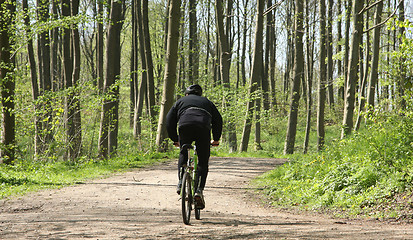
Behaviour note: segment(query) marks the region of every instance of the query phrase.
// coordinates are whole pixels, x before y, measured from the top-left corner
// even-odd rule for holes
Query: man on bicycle
[[[195,202],[200,209],[204,209],[205,205],[203,194],[208,172],[208,163],[210,155],[210,145],[218,146],[222,131],[222,117],[214,104],[205,97],[202,97],[202,88],[196,84],[188,87],[185,91],[185,96],[176,101],[168,113],[166,120],[166,126],[169,137],[177,147],[187,144],[191,144],[194,140],[198,157],[198,175],[200,178],[198,190],[194,196]],[[187,161],[187,152],[181,148],[178,165],[178,176],[179,180],[176,193],[180,194],[182,184],[183,166]],[[178,129],[179,137],[177,133],[177,124],[179,123]],[[211,129],[212,131],[212,141],[211,138]]]

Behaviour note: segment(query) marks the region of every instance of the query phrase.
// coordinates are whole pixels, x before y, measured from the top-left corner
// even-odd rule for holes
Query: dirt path
[[[374,222],[349,221],[317,216],[296,215],[262,207],[257,201],[252,200],[251,191],[247,189],[249,179],[282,163],[281,159],[212,158],[205,196],[206,200],[206,209],[201,212],[201,220],[191,219],[192,226],[187,226],[182,223],[179,198],[175,192],[177,175],[175,162],[160,165],[78,185],[55,190],[41,191],[17,199],[0,201],[0,239],[173,239],[413,239],[413,225],[393,225]]]

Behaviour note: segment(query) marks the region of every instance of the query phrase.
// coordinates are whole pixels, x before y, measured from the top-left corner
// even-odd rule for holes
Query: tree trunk
[[[360,58],[363,54],[363,49],[365,49],[364,69],[360,69],[360,73],[363,73],[361,78],[360,76],[360,81],[358,95],[358,110],[357,117],[355,125],[355,131],[358,131],[360,127],[362,118],[361,120],[362,113],[364,110],[366,99],[366,85],[368,80],[369,68],[371,57],[371,51],[370,36],[369,32],[367,32],[366,37],[365,44],[364,48],[360,46]],[[369,27],[369,12],[367,12],[366,21],[366,27],[364,28],[368,29]],[[360,66],[363,66],[363,59],[360,59]]]
[[[51,57],[50,61],[51,71],[51,77],[52,91],[57,91],[61,89],[62,89],[62,82],[60,81],[61,77],[61,60],[59,54],[59,43],[60,45],[59,38],[59,29],[60,28],[56,27],[51,30]],[[57,20],[58,18],[58,2],[56,1],[52,1],[52,20]]]
[[[243,33],[242,47],[241,60],[241,72],[242,86],[245,86],[246,82],[246,72],[245,65],[247,42],[248,29],[246,20],[248,17],[246,12],[249,0],[245,0],[244,11],[243,19],[244,19],[242,31]]]
[[[156,143],[158,147],[158,151],[164,151],[167,149],[167,145],[165,141],[167,137],[166,126],[165,127],[166,116],[169,110],[173,106],[176,77],[176,71],[178,56],[179,29],[180,25],[176,24],[180,21],[180,12],[181,0],[171,0],[170,3],[169,20],[167,42],[166,61],[164,79],[162,100],[161,104],[160,113],[157,132]]]
[[[141,119],[145,98],[148,89],[147,84],[148,79],[147,74],[148,73],[145,52],[145,43],[143,25],[141,2],[140,0],[136,1],[137,24],[139,36],[138,41],[139,39],[139,50],[141,58],[141,81],[138,88],[137,95],[137,100],[134,111],[134,138],[138,138],[141,134]]]
[[[272,24],[272,11],[270,11],[266,16],[266,33],[265,46],[264,63],[263,78],[262,82],[263,100],[263,104],[264,110],[269,110],[270,108],[270,99],[269,66],[269,60],[271,51],[273,51],[272,44],[272,29],[273,31]],[[267,3],[267,8],[271,7],[272,5],[272,0],[268,0]]]
[[[286,140],[284,150],[284,154],[292,154],[294,151],[294,147],[296,134],[298,115],[298,111],[300,95],[300,85],[304,76],[304,68],[303,45],[303,37],[304,29],[303,25],[304,17],[304,9],[302,0],[296,0],[295,3],[295,41],[294,46],[295,44],[295,57],[294,55],[295,63],[294,76],[292,86],[292,92],[289,117],[287,129]]]
[[[0,11],[2,14],[0,17],[0,83],[2,110],[2,138],[0,151],[0,155],[4,164],[13,164],[15,160],[15,142],[16,136],[15,125],[16,127],[15,118],[15,93],[14,64],[14,57],[12,57],[12,47],[13,31],[10,30],[15,18],[16,10],[16,1],[14,0],[8,1],[0,0]]]
[[[340,43],[342,39],[342,18],[340,15],[337,21],[337,51],[335,52],[340,53],[342,50],[342,44]],[[340,58],[338,59],[337,60],[337,74],[338,78],[341,78],[342,76],[343,71],[342,70],[342,59]],[[340,99],[344,99],[344,87],[342,86],[340,86],[338,90],[338,98]],[[341,0],[338,0],[337,3],[337,12],[340,13],[342,9]]]
[[[99,143],[99,153],[101,158],[107,158],[116,153],[117,146],[118,126],[119,91],[119,87],[115,82],[119,80],[120,70],[120,58],[121,53],[120,36],[123,23],[123,2],[112,0],[110,10],[110,14],[106,50],[107,54],[106,69],[106,76],[104,84],[104,92],[108,95],[104,100],[102,108]]]
[[[245,69],[245,61],[247,49],[247,40],[248,30],[247,23],[246,18],[247,20],[247,14],[246,12],[249,0],[245,0],[244,11],[243,20],[244,18],[244,23],[242,29],[242,41],[241,60],[241,78],[242,80],[241,83],[244,87],[247,82],[247,73]]]
[[[210,68],[209,69],[209,65],[210,51],[211,51],[210,46],[211,42],[210,39],[210,27],[207,27],[206,34],[206,50],[205,55],[206,53],[205,60],[204,75],[207,76]],[[208,4],[207,7],[207,26],[210,26],[211,22],[211,14],[210,1],[208,1],[207,4]]]
[[[328,11],[327,32],[327,58],[328,60],[327,69],[328,99],[329,104],[330,108],[334,108],[334,98],[333,79],[334,70],[333,67],[333,38],[332,34],[333,18],[333,7],[334,1],[332,0],[328,0]]]
[[[286,42],[287,40],[287,50],[285,51],[286,55],[286,66],[284,74],[283,93],[285,97],[285,101],[287,101],[289,96],[290,83],[291,79],[291,73],[293,66],[292,66],[294,59],[293,61],[294,48],[292,39],[293,37],[293,33],[291,29],[293,29],[291,18],[292,14],[291,14],[293,6],[293,0],[291,0],[287,2],[286,24],[287,36]],[[284,113],[285,111],[285,104],[283,107]]]
[[[354,1],[353,6],[353,28],[351,44],[349,61],[348,70],[348,80],[346,90],[345,105],[344,109],[343,126],[342,130],[341,139],[351,134],[353,127],[354,105],[355,101],[355,93],[356,87],[358,80],[359,58],[360,45],[362,37],[363,31],[363,15],[361,11],[364,5],[364,0],[360,0],[358,1]]]
[[[343,100],[345,99],[345,95],[348,79],[348,75],[349,55],[350,30],[351,18],[351,11],[352,1],[354,0],[347,0],[346,12],[345,19],[345,32],[344,55],[344,82],[343,87],[339,89],[342,98]]]
[[[39,94],[44,96],[43,101],[40,106],[41,106],[43,114],[40,117],[41,121],[41,125],[42,130],[39,131],[41,140],[41,144],[38,145],[38,149],[42,152],[46,149],[47,145],[49,144],[53,137],[51,131],[52,112],[50,100],[47,93],[51,91],[50,58],[50,44],[49,31],[41,31],[38,35],[37,48],[38,56],[38,78],[40,85]],[[48,0],[37,0],[37,18],[38,22],[45,23],[49,20],[49,4]]]
[[[73,154],[75,146],[73,144],[73,138],[75,135],[75,126],[73,122],[75,108],[73,106],[73,92],[74,91],[70,90],[65,97],[65,119],[66,129],[66,145],[68,148],[66,151],[65,159],[73,159]],[[65,27],[63,30],[62,45],[63,49],[64,87],[66,89],[71,89],[73,85],[72,77],[73,69],[72,51],[71,38],[72,34],[69,27]],[[70,0],[62,0],[62,4],[61,9],[63,18],[67,18],[71,16],[71,4]]]
[[[155,112],[154,108],[155,106],[155,96],[154,75],[154,71],[151,46],[150,39],[149,25],[148,12],[148,0],[142,0],[142,25],[144,37],[144,44],[147,72],[147,97],[148,109],[151,121],[155,119]]]
[[[261,104],[262,94],[259,94],[259,96],[255,101],[255,109],[252,111],[255,111],[255,141],[254,146],[256,151],[260,150],[264,150],[263,149],[261,145],[261,118],[260,120],[261,112]],[[258,90],[259,88],[262,92],[263,90],[261,85],[261,81],[258,81]],[[263,62],[261,62],[261,69],[263,69]],[[264,77],[262,73],[261,78],[262,80]]]
[[[99,91],[103,93],[104,83],[104,36],[103,23],[102,19],[104,18],[104,11],[103,0],[97,0],[98,4],[98,15],[100,20],[97,20],[97,37],[96,41],[97,49],[96,53],[97,65],[98,87]]]
[[[373,36],[373,53],[371,69],[369,80],[370,80],[369,83],[367,91],[367,104],[372,107],[374,107],[374,101],[375,95],[376,85],[378,81],[378,68],[380,49],[380,34],[381,28],[382,27],[378,26],[374,29]],[[381,17],[383,9],[383,2],[380,2],[377,6],[376,10],[375,19],[375,24],[378,25],[381,21]]]
[[[259,85],[259,81],[261,81],[263,68],[262,64],[263,54],[263,18],[264,0],[258,0],[257,5],[256,25],[254,46],[253,63],[251,73],[251,83],[248,95],[247,95],[250,100],[248,101],[242,136],[241,140],[240,151],[247,151],[250,136],[252,121],[254,110],[253,108],[255,100],[253,99],[253,95],[255,95]]]
[[[275,74],[276,68],[276,45],[275,26],[274,21],[271,21],[271,27],[272,29],[270,37],[271,37],[271,41],[270,50],[271,48],[270,55],[270,71],[269,69],[271,87],[271,91],[272,105],[274,109],[276,112],[279,108],[277,104],[277,99],[276,95],[277,91],[276,86],[276,78]]]
[[[34,52],[33,41],[30,37],[28,40],[27,47],[29,61],[31,77],[32,89],[32,96],[34,104],[34,112],[35,110],[34,119],[35,134],[34,141],[34,151],[35,157],[41,153],[41,139],[40,135],[41,127],[41,122],[37,114],[39,107],[37,102],[39,95],[39,87],[37,73],[37,69],[35,57]],[[22,0],[22,9],[24,13],[24,20],[26,28],[26,32],[27,36],[31,36],[30,25],[30,21],[28,9],[28,0]]]
[[[399,81],[396,83],[398,92],[398,107],[402,110],[406,110],[406,101],[404,91],[405,93],[405,89],[406,74],[405,61],[405,57],[401,56],[399,62]],[[405,17],[404,0],[400,0],[399,7],[398,6],[399,15],[398,19],[402,24],[405,20]],[[400,26],[399,31],[399,35],[398,39],[399,43],[399,47],[402,43],[403,39],[405,36],[405,28],[404,26]]]
[[[138,43],[138,39],[137,8],[137,4],[138,0],[132,0],[131,5],[132,34],[131,49],[130,69],[131,73],[130,90],[130,126],[133,130],[134,126],[134,112],[137,101],[137,97],[138,91],[137,93],[138,77],[138,48],[139,50]],[[134,133],[134,137],[136,137],[135,132]]]
[[[177,80],[177,85],[183,92],[185,89],[185,82],[187,69],[186,65],[185,52],[185,15],[186,1],[184,1],[182,6],[181,9],[181,15],[180,38],[178,56],[179,66]]]
[[[220,76],[222,80],[224,88],[229,91],[230,87],[230,83],[229,79],[230,75],[231,51],[229,41],[229,37],[224,26],[224,21],[222,1],[216,1],[216,16],[218,36],[220,45]],[[235,123],[232,121],[228,121],[227,125],[228,133],[228,142],[230,147],[230,151],[233,152],[237,150],[237,146],[236,129]],[[226,104],[229,104],[229,101],[226,101]]]
[[[195,0],[189,0],[189,53],[188,58],[189,66],[188,77],[190,82],[193,83],[198,83],[198,76],[199,56],[198,49],[199,49],[198,45],[199,45],[198,41],[197,24],[197,13],[196,9],[197,5]]]
[[[317,136],[318,134],[317,143],[317,148],[319,152],[324,148],[325,136],[325,122],[324,124],[325,116],[325,111],[326,89],[326,64],[325,60],[326,56],[326,31],[325,8],[325,0],[319,0],[319,5],[320,27],[320,41],[319,72],[320,72],[318,88],[318,98],[317,121]]]
[[[306,32],[309,34],[306,34],[307,64],[307,102],[307,109],[306,126],[304,143],[303,148],[303,153],[306,154],[308,150],[309,141],[311,129],[311,120],[312,110],[313,98],[311,93],[312,91],[313,74],[314,58],[314,50],[315,36],[314,38],[315,33],[314,28],[310,30],[309,5],[310,7],[309,0],[305,1],[306,20],[307,24],[306,25]],[[310,32],[312,32],[312,36],[310,38]],[[314,17],[317,14],[313,14]]]
[[[80,102],[78,97],[79,93],[77,87],[80,77],[81,56],[80,43],[80,39],[78,27],[77,25],[73,25],[72,32],[73,61],[73,71],[72,76],[73,86],[75,89],[73,93],[74,97],[72,98],[74,110],[74,115],[73,122],[75,130],[73,138],[73,151],[70,155],[72,156],[71,159],[75,159],[79,156],[81,152],[82,142],[82,132],[81,121]],[[72,16],[77,16],[79,11],[79,0],[72,0]]]

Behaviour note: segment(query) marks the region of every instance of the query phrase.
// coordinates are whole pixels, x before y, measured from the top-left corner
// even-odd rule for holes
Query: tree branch
[[[387,17],[384,21],[380,23],[375,25],[364,31],[362,32],[365,33],[366,33],[378,27],[381,27],[383,25],[390,19],[394,16],[399,6],[403,1],[404,0],[400,0],[398,4],[392,14]]]
[[[380,0],[370,5],[366,5],[358,14],[361,14],[369,10],[378,4],[384,1],[382,0]]]
[[[270,7],[266,9],[263,13],[263,17],[264,16],[270,12],[271,11],[278,7],[280,5],[281,5],[282,2],[284,2],[284,0],[280,0],[280,1],[274,4]]]

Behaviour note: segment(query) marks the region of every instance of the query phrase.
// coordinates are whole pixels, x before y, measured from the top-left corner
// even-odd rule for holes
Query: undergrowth
[[[292,155],[286,164],[267,173],[257,179],[254,183],[265,188],[265,192],[270,197],[272,205],[285,206],[296,206],[303,209],[316,210],[333,210],[337,213],[347,215],[371,216],[377,218],[386,218],[407,216],[413,218],[413,118],[409,116],[386,116],[382,114],[374,116],[370,123],[347,139],[337,140],[322,152],[305,155],[300,154]],[[401,198],[404,204],[394,204]]]
[[[104,160],[98,160],[80,159],[74,162],[68,161],[59,161],[27,160],[15,162],[15,165],[0,165],[0,199],[11,196],[24,194],[30,191],[34,191],[47,188],[57,188],[73,184],[80,183],[87,180],[106,176],[118,172],[122,172],[129,169],[138,168],[158,162],[165,161],[171,157],[164,153],[134,153],[136,154],[122,156]]]

